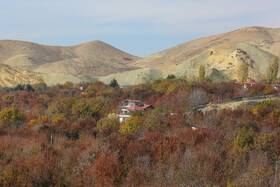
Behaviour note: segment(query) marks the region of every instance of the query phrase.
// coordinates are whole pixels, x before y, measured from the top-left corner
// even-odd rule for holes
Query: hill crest
[[[43,73],[56,73],[71,74],[75,76],[88,76],[92,77],[111,74],[136,69],[131,63],[139,59],[139,57],[133,56],[114,47],[98,40],[72,46],[50,46],[15,40],[2,40],[0,43],[0,63],[8,65],[19,69],[33,71]]]

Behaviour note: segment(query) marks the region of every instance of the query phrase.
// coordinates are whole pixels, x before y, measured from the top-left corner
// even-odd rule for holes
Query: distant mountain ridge
[[[245,61],[249,66],[249,75],[248,80],[259,81],[265,77],[268,64],[272,62],[272,59],[276,56],[280,56],[280,28],[248,27],[225,33],[206,37],[189,41],[144,58],[140,58],[129,54],[101,41],[93,41],[77,45],[67,47],[55,46],[48,46],[27,42],[11,40],[4,40],[0,41],[0,64],[10,65],[12,69],[33,71],[37,73],[36,76],[40,76],[46,83],[51,85],[68,81],[75,82],[80,82],[93,81],[98,79],[108,83],[115,78],[122,85],[132,85],[167,76],[169,74],[173,74],[177,76],[187,76],[198,75],[198,69],[201,64],[205,65],[206,69],[206,75],[211,75],[215,69],[216,78],[218,73],[232,80],[237,79],[237,70],[240,63]]]
[[[198,69],[201,64],[205,65],[207,75],[211,74],[213,69],[215,69],[226,75],[233,80],[237,78],[237,70],[240,63],[244,60],[249,66],[249,80],[260,81],[266,74],[266,70],[268,65],[275,56],[280,56],[280,29],[260,27],[249,27],[225,33],[201,38],[186,42],[139,60],[133,63],[134,66],[145,69],[152,69],[157,71],[158,78],[167,76],[169,74],[173,74],[177,76],[185,76],[198,75]],[[100,78],[106,82],[110,80],[106,77],[114,78],[123,77],[122,73],[119,74],[107,76]],[[144,74],[139,70],[133,70],[125,73],[129,75],[129,73],[134,74],[138,72]],[[131,80],[130,84],[134,84],[135,80]],[[150,77],[150,76],[144,73],[145,77]]]

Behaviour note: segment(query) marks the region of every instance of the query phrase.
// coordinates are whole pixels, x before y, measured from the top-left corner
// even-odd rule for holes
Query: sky
[[[177,45],[184,42],[198,38],[231,31],[245,27],[254,26],[261,26],[275,28],[280,28],[280,0],[137,0],[32,0],[0,0],[0,40],[9,39],[26,41],[49,45],[70,46],[94,40],[100,40],[131,54],[142,57],[150,55]]]

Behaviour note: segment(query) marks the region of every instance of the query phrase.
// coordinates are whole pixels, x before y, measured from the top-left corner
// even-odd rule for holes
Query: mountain
[[[155,54],[143,59],[141,59],[134,63],[136,65],[140,67],[151,68],[168,68],[172,65],[180,64],[181,63],[196,56],[201,54],[206,51],[212,48],[226,44],[245,43],[256,47],[262,50],[278,56],[280,56],[280,29],[276,29],[260,27],[249,27],[230,32],[198,39],[187,42],[181,44],[171,48]]]
[[[173,74],[177,76],[185,76],[198,75],[198,71],[200,64],[205,65],[206,69],[206,75],[211,75],[214,69],[216,70],[224,76],[225,75],[232,80],[237,79],[237,70],[240,63],[244,61],[249,65],[249,75],[248,80],[259,81],[265,77],[268,64],[271,63],[275,56],[280,56],[280,29],[267,28],[261,27],[248,27],[245,28],[226,33],[202,38],[183,43],[171,48],[139,60],[133,63],[134,66],[141,68],[145,70],[149,69],[150,72],[162,72],[156,74],[164,77],[169,74]],[[120,84],[122,84],[124,74],[133,74],[138,80],[141,75],[139,69],[100,78],[108,82],[109,78],[120,79]],[[134,84],[137,80],[130,78],[130,82],[127,81],[123,84]],[[141,73],[146,77],[150,77],[149,75]]]
[[[5,87],[13,87],[19,84],[35,84],[41,82],[43,82],[43,79],[40,74],[32,72],[21,70],[16,69],[12,68],[7,65],[0,64],[0,86]]]
[[[47,46],[28,42],[11,40],[2,40],[0,43],[0,63],[8,65],[19,69],[49,74],[70,74],[74,76],[87,76],[92,77],[106,75],[136,69],[136,67],[129,65],[133,62],[139,59],[139,57],[133,56],[103,42],[99,41],[93,41],[78,45],[66,47],[56,46]]]
[[[217,80],[232,80],[237,79],[237,70],[241,62],[246,62],[249,66],[248,81],[259,81],[265,78],[267,68],[275,56],[280,56],[280,29],[259,27],[248,27],[234,31],[193,40],[189,41],[147,57],[141,58],[131,55],[105,43],[100,41],[93,41],[78,45],[66,47],[56,46],[47,46],[28,42],[9,40],[4,40],[0,41],[0,64],[6,64],[12,67],[15,71],[26,70],[34,72],[49,85],[70,81],[74,83],[83,82],[90,82],[98,79],[108,83],[114,78],[118,81],[120,85],[132,85],[167,76],[169,74],[173,74],[177,76],[198,76],[199,65],[204,65],[206,69],[206,75],[211,75]]]

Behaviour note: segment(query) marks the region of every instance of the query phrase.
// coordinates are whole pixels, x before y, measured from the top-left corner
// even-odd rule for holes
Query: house
[[[246,88],[250,86],[250,87],[258,85],[256,83],[252,82],[244,82],[243,85],[244,88]]]
[[[138,100],[125,100],[121,102],[120,106],[117,107],[119,112],[118,115],[120,122],[125,122],[127,118],[129,118],[130,117],[132,112],[137,111],[144,111],[153,107],[150,105],[145,104]]]

